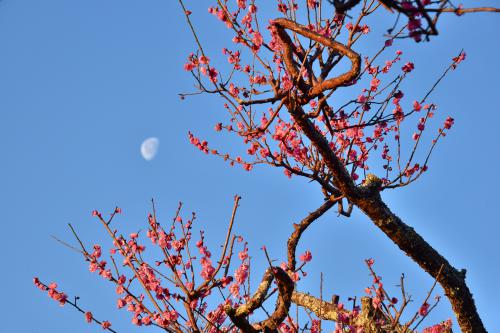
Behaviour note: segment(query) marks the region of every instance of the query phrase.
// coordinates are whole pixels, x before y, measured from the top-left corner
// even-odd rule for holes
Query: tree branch
[[[309,119],[302,108],[293,97],[288,96],[284,98],[285,105],[297,124],[323,158],[324,162],[334,176],[334,185],[345,195],[347,199],[362,210],[380,230],[384,232],[400,249],[414,260],[423,269],[440,283],[450,301],[460,326],[464,332],[486,332],[478,313],[472,296],[466,284],[463,276],[440,254],[430,245],[412,228],[407,225],[387,207],[379,195],[381,180],[374,176],[367,177],[364,186],[356,186],[344,165],[331,148],[327,139],[323,136]],[[315,37],[314,33],[304,32],[302,27],[292,21],[278,19],[273,21],[281,30],[285,27],[298,32],[309,38]],[[291,59],[290,40],[285,38],[281,40],[285,50],[284,55],[287,67]],[[354,71],[356,67],[354,62],[350,72]],[[442,274],[438,276],[441,265],[443,269]],[[286,34],[281,33],[280,38]]]
[[[307,90],[307,99],[304,100],[305,102],[316,97],[323,92],[327,90],[335,89],[354,80],[359,74],[361,60],[359,54],[342,44],[319,34],[309,29],[304,26],[290,20],[283,18],[273,19],[273,24],[277,29],[278,35],[282,42],[283,50],[283,56],[287,69],[295,80],[300,74],[297,70],[293,60],[293,43],[284,29],[288,29],[311,40],[315,41],[348,58],[352,64],[349,71],[338,76],[315,84]]]

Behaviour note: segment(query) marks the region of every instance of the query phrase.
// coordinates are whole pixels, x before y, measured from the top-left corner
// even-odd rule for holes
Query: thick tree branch
[[[289,309],[291,304],[291,300],[294,289],[294,283],[289,276],[284,270],[279,267],[273,267],[272,271],[275,279],[278,286],[278,299],[276,305],[275,310],[268,319],[265,320],[260,323],[254,325],[254,328],[266,333],[276,331],[279,325],[284,321],[288,314]]]
[[[374,176],[368,177],[366,183],[360,187],[356,186],[342,163],[330,148],[326,139],[314,126],[300,107],[295,106],[290,101],[286,104],[296,122],[319,152],[335,178],[335,184],[351,202],[361,209],[398,247],[416,262],[433,277],[438,279],[451,303],[462,331],[467,332],[486,332],[478,313],[472,296],[465,282],[464,276],[418,234],[414,229],[407,225],[388,208],[381,198],[378,189],[382,182]],[[443,265],[443,273],[438,277],[438,272]]]
[[[237,317],[245,317],[247,316],[262,305],[267,295],[272,281],[274,277],[271,266],[265,272],[261,281],[256,291],[247,303],[239,306],[236,310],[233,315]]]
[[[344,309],[339,309],[337,305],[332,302],[328,302],[315,297],[305,293],[297,292],[292,293],[292,302],[313,312],[319,319],[333,321],[337,322],[339,319],[339,315],[348,313],[348,311]]]
[[[277,327],[281,324],[288,314],[289,309],[294,288],[294,283],[285,271],[279,267],[271,267],[267,269],[257,290],[248,302],[235,309],[228,305],[225,307],[225,311],[235,325],[241,330],[246,333],[267,332],[276,332]],[[278,287],[278,298],[276,304],[275,310],[267,319],[255,324],[250,324],[246,318],[251,313],[262,305],[268,293],[270,284],[275,279]]]
[[[463,275],[456,269],[412,228],[407,225],[388,208],[379,195],[381,182],[376,176],[369,177],[363,186],[356,186],[344,165],[331,148],[327,139],[323,136],[309,119],[294,97],[289,96],[284,99],[285,105],[295,121],[317,150],[334,177],[333,181],[335,186],[345,195],[347,199],[362,210],[372,221],[379,228],[404,252],[440,283],[451,303],[460,326],[464,332],[482,332],[486,331],[479,316],[472,296],[465,282]],[[316,37],[313,33],[305,32],[303,27],[291,21],[278,19],[273,22],[280,29],[286,28],[300,33],[309,38]],[[285,63],[289,66],[292,56],[289,37],[287,40],[284,30],[279,37],[285,36],[281,41],[284,48]],[[442,265],[443,269],[442,275],[437,276]],[[320,92],[331,87],[322,86]],[[355,62],[350,72],[355,72]],[[342,84],[336,81],[333,85]],[[342,51],[346,56],[349,52]],[[336,43],[333,47],[339,47]]]
[[[340,307],[334,302],[328,302],[308,294],[295,291],[292,296],[292,302],[297,305],[302,307],[314,313],[319,319],[338,322],[341,321],[341,317],[351,317],[355,320],[349,324],[351,324],[357,327],[363,328],[363,332],[368,333],[386,331],[377,326],[377,319],[381,319],[383,317],[380,311],[373,307],[372,302],[372,298],[368,297],[361,297],[361,311],[358,315],[352,316],[352,312]],[[392,328],[397,330],[395,332],[404,332],[404,327],[398,323]]]

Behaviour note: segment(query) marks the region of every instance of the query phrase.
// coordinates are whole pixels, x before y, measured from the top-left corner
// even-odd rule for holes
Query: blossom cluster
[[[120,208],[115,209],[109,220],[105,220],[100,212],[93,211],[92,216],[98,219],[111,237],[112,246],[109,250],[109,258],[114,270],[103,257],[105,252],[102,245],[94,244],[90,252],[82,244],[82,253],[89,266],[89,271],[96,274],[114,285],[117,296],[117,308],[126,310],[132,314],[131,323],[137,326],[147,326],[154,325],[176,331],[199,325],[210,327],[209,332],[217,332],[228,326],[224,306],[236,306],[246,300],[249,291],[248,284],[249,265],[248,247],[241,236],[226,240],[226,246],[230,247],[232,253],[223,253],[222,259],[215,264],[212,260],[212,253],[206,244],[204,232],[200,231],[198,240],[193,242],[193,225],[197,217],[194,213],[186,221],[180,214],[181,204],[169,228],[164,228],[158,221],[155,214],[149,214],[147,220],[148,228],[146,236],[162,258],[158,259],[152,248],[146,252],[146,245],[142,243],[138,232],[130,233],[128,237],[118,234],[118,230],[111,230],[110,225],[116,214],[122,213]],[[68,301],[67,294],[57,291],[57,285],[53,283],[47,286],[35,277],[34,282],[39,289],[48,292],[49,296],[64,306]],[[234,270],[234,274],[230,276],[229,272],[233,251],[237,248],[240,243],[243,249],[238,253],[239,263]],[[89,322],[96,321],[106,330],[112,325],[107,321],[100,322],[93,317],[92,313],[87,311],[84,319]],[[211,295],[214,288],[224,296],[217,302],[206,302],[210,295],[217,300],[217,295]],[[117,257],[122,257],[121,266],[128,268],[128,272],[120,272],[117,265]],[[203,322],[195,320],[200,315],[208,319]],[[192,249],[193,244],[198,251],[198,256]],[[76,302],[69,303],[78,309]],[[150,260],[145,259],[150,252]]]
[[[403,52],[397,49],[392,57],[381,61],[402,33],[392,35],[374,55],[364,57],[364,65],[357,78],[343,86],[350,86],[347,91],[356,92],[356,87],[366,85],[357,96],[342,102],[333,101],[331,106],[328,99],[338,88],[310,97],[303,86],[315,86],[329,74],[343,58],[320,43],[305,47],[309,39],[302,36],[295,37],[292,57],[301,65],[296,76],[286,63],[282,40],[272,19],[264,26],[257,18],[258,8],[257,1],[250,2],[235,2],[233,9],[230,2],[219,3],[209,8],[209,12],[222,22],[235,34],[232,40],[238,49],[223,48],[222,53],[227,59],[232,72],[226,79],[213,67],[202,48],[189,56],[184,68],[193,73],[201,92],[218,93],[225,99],[224,108],[230,115],[229,122],[221,121],[214,126],[217,132],[223,131],[240,137],[246,147],[246,154],[234,155],[222,152],[190,131],[188,141],[205,153],[220,156],[231,165],[238,165],[250,172],[257,163],[282,168],[287,178],[296,175],[306,177],[324,184],[332,181],[332,176],[316,148],[298,125],[286,100],[295,95],[300,107],[325,139],[356,182],[363,184],[369,171],[378,173],[384,188],[403,187],[419,178],[429,168],[429,159],[436,143],[453,127],[454,119],[448,116],[435,135],[430,132],[429,122],[438,108],[436,104],[428,101],[431,90],[423,98],[410,101],[401,87],[417,66],[411,61],[406,61],[398,69],[394,65],[402,60]],[[372,31],[364,21],[376,8],[364,7],[357,19],[350,20],[344,15],[338,13],[332,18],[320,18],[321,1],[307,1],[308,15],[315,13],[302,28],[333,40],[347,35],[346,47],[354,50],[356,43]],[[411,38],[419,39],[422,33],[421,14],[410,0],[399,4],[410,13],[408,27]],[[300,9],[297,2],[287,3],[278,0],[277,11],[294,22]],[[453,59],[449,69],[454,69],[466,56],[462,53]],[[324,53],[328,56],[329,65],[325,64]],[[209,85],[203,82],[207,75]],[[415,131],[407,133],[414,125]]]
[[[82,253],[89,266],[89,271],[112,283],[118,296],[116,305],[118,309],[125,309],[132,314],[131,324],[138,326],[148,326],[153,325],[177,332],[204,329],[208,332],[236,332],[237,328],[228,317],[226,308],[237,308],[250,300],[250,259],[248,245],[241,236],[233,235],[224,245],[229,251],[223,250],[219,261],[214,262],[212,253],[207,244],[204,231],[200,230],[198,239],[194,244],[193,235],[193,226],[196,221],[196,214],[192,213],[188,220],[180,215],[182,206],[180,205],[168,228],[159,223],[155,213],[148,215],[146,236],[162,258],[152,255],[156,260],[146,258],[147,253],[153,251],[140,242],[139,232],[133,232],[126,237],[111,229],[111,224],[116,214],[121,213],[121,209],[115,209],[109,220],[104,220],[101,213],[94,211],[92,215],[98,219],[112,239],[112,246],[109,250],[109,257],[115,269],[109,269],[106,261],[102,259],[104,255],[103,246],[94,244],[89,252],[82,243]],[[376,320],[376,324],[381,327],[392,324],[390,313],[391,308],[397,313],[398,298],[388,296],[383,286],[382,278],[373,271],[374,260],[369,258],[366,262],[374,278],[372,286],[366,289],[373,308],[386,316]],[[62,306],[68,303],[82,312],[87,322],[96,322],[105,329],[114,332],[109,321],[98,321],[90,311],[84,311],[74,302],[70,301],[65,293],[58,291],[56,282],[45,286],[38,278],[34,278],[34,284]],[[335,303],[337,316],[335,332],[358,332],[361,309],[358,304],[349,311],[343,303]],[[296,284],[299,280],[299,271],[305,276],[304,266],[312,260],[312,253],[308,250],[297,256],[301,264],[293,270],[283,262],[282,268]],[[289,318],[280,324],[280,329],[284,332],[298,332],[298,323]],[[418,316],[425,317],[432,308],[426,299],[418,310]],[[446,332],[447,322],[430,327],[425,332]],[[312,317],[309,328],[311,332],[319,332],[320,321]],[[122,256],[122,267],[128,268],[128,273],[118,271],[117,256]],[[233,260],[239,261],[230,276],[230,265]],[[213,293],[215,289],[221,294],[222,298]],[[408,301],[403,293],[404,305]],[[235,249],[239,243],[240,251]],[[236,205],[239,197],[235,197]],[[263,247],[267,257],[267,249]]]

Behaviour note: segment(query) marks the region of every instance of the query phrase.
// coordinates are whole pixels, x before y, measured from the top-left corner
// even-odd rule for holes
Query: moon
[[[153,159],[156,155],[158,151],[160,142],[158,138],[154,137],[150,137],[143,141],[140,148],[141,154],[143,158],[147,161],[149,161]]]

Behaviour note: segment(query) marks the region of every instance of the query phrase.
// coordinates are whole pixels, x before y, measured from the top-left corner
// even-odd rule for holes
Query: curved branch
[[[297,78],[299,74],[293,60],[293,43],[284,29],[290,30],[311,40],[315,41],[348,58],[352,62],[350,70],[336,77],[320,82],[314,84],[307,92],[307,98],[311,99],[316,97],[324,91],[333,89],[350,83],[359,75],[361,59],[359,55],[348,47],[342,44],[317,33],[300,24],[284,18],[278,18],[273,20],[273,24],[277,29],[278,35],[282,42],[283,50],[283,56],[287,69],[294,78]]]
[[[291,304],[291,300],[294,289],[294,283],[289,276],[284,270],[279,267],[273,267],[272,271],[277,284],[279,293],[278,298],[276,305],[275,310],[268,319],[265,320],[260,323],[254,325],[254,328],[266,332],[276,331],[278,327],[284,320],[288,314],[289,309]]]
[[[228,305],[224,308],[226,313],[234,324],[241,330],[246,333],[267,332],[272,332],[276,330],[280,323],[286,318],[291,302],[292,295],[294,288],[294,283],[285,271],[279,267],[271,267],[267,269],[257,290],[248,302],[235,309]],[[274,312],[267,319],[253,325],[245,318],[262,305],[269,290],[270,284],[275,278],[278,288],[278,298]]]
[[[257,290],[247,303],[239,306],[236,310],[230,305],[226,305],[224,309],[226,313],[234,324],[243,332],[248,333],[256,333],[260,331],[256,329],[248,322],[246,318],[248,315],[261,306],[264,301],[269,289],[271,283],[274,278],[272,268],[268,268],[264,274],[261,282]]]
[[[295,272],[296,264],[295,254],[296,252],[296,248],[303,232],[317,219],[321,216],[333,206],[334,206],[337,201],[329,199],[324,203],[318,209],[311,213],[298,224],[294,224],[295,230],[289,238],[287,244],[288,254],[287,252],[288,260],[288,269]]]
[[[240,317],[245,317],[261,306],[265,299],[269,290],[271,283],[274,278],[273,271],[272,273],[272,268],[268,268],[265,272],[261,282],[258,287],[256,291],[247,303],[239,306],[235,311],[234,315]]]

